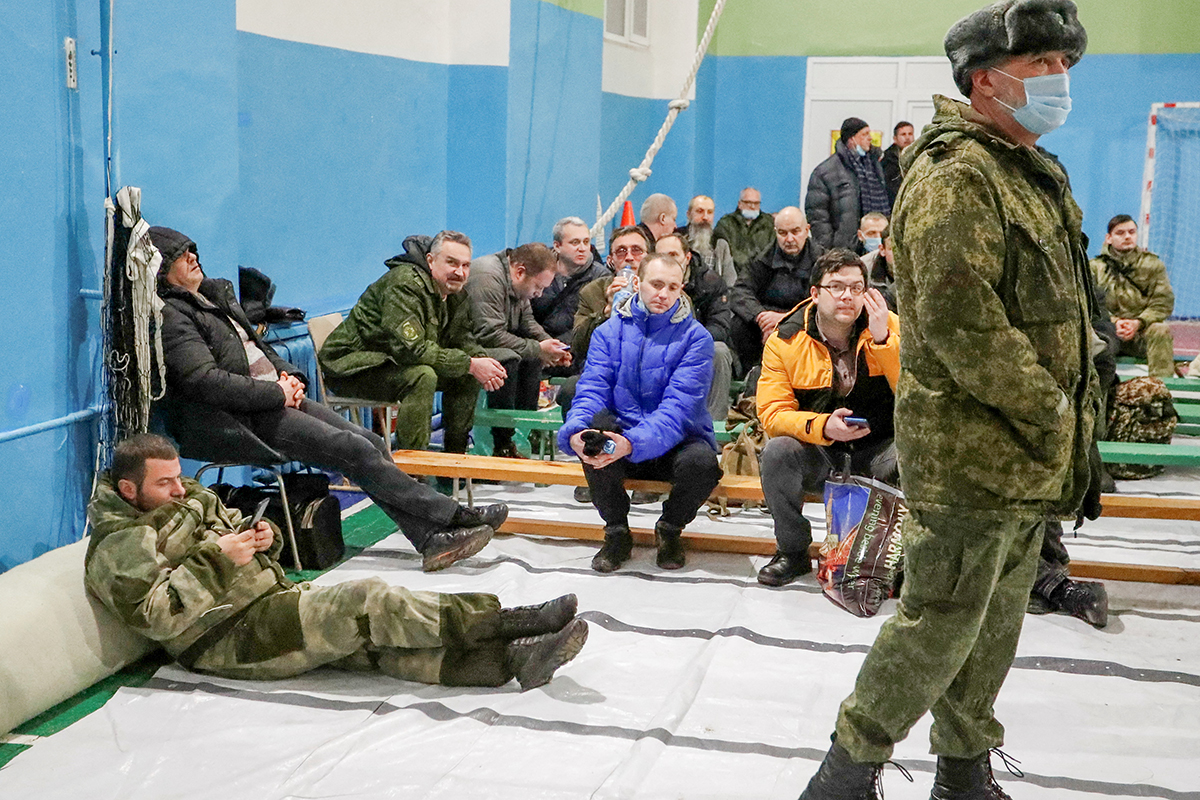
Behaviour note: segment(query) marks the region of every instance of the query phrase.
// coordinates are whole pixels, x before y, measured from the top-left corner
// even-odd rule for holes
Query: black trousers
[[[505,348],[489,348],[487,352],[489,356],[498,360],[507,372],[507,378],[504,384],[495,391],[487,393],[488,409],[505,409],[537,410],[543,369],[539,357],[521,357],[515,351]],[[492,428],[493,449],[499,449],[512,443],[514,430],[510,428]]]
[[[422,550],[431,535],[446,528],[458,507],[457,502],[409,476],[396,467],[382,439],[373,433],[348,421],[320,403],[305,398],[298,409],[285,407],[279,411],[256,414],[251,418],[251,429],[266,443],[290,459],[341,473],[357,484],[397,525],[418,550]]]
[[[669,482],[673,485],[663,505],[662,522],[681,528],[691,522],[720,480],[722,476],[716,453],[707,442],[697,439],[685,441],[657,459],[634,463],[624,457],[602,469],[596,469],[584,464],[584,470],[594,504],[607,526],[627,525],[630,499],[623,486],[624,478],[636,478]]]

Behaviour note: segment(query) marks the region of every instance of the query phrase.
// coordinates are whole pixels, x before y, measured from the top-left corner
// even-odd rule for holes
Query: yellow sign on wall
[[[871,130],[871,142],[874,147],[882,148],[882,132]],[[830,130],[831,137],[830,154],[834,153],[836,148],[836,144],[840,139],[840,130]]]

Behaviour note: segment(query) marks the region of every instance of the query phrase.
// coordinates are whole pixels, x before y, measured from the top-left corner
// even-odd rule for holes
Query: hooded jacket
[[[534,317],[546,332],[569,345],[573,344],[574,317],[579,305],[580,292],[590,282],[603,277],[612,277],[613,273],[601,258],[594,255],[591,262],[568,276],[558,274],[540,297],[534,298],[530,301]]]
[[[85,559],[86,588],[131,629],[163,645],[173,657],[180,658],[209,631],[219,634],[222,626],[230,623],[260,597],[291,587],[276,559],[283,544],[277,530],[271,548],[239,567],[220,550],[218,537],[238,530],[243,516],[235,509],[226,509],[212,491],[184,477],[185,498],[144,513],[124,500],[105,474],[100,480],[88,508],[92,531]],[[294,641],[281,636],[278,645],[297,650],[303,641],[297,612],[293,621]]]
[[[910,507],[1074,515],[1091,481],[1088,454],[1096,431],[1098,383],[1090,356],[1091,281],[1080,228],[1081,212],[1073,199],[1064,172],[1045,151],[1009,142],[967,105],[936,95],[934,121],[902,156],[905,176],[892,220],[898,302],[905,325],[896,398],[896,440],[902,484]]]
[[[1113,318],[1141,320],[1143,328],[1166,320],[1174,310],[1174,296],[1165,265],[1155,254],[1138,247],[1126,254],[1118,253],[1106,244],[1098,257],[1090,262],[1096,281],[1107,293],[1108,311]]]
[[[404,242],[404,252],[385,261],[388,271],[365,290],[347,318],[327,338],[318,355],[325,379],[334,389],[338,379],[386,364],[404,367],[428,365],[442,378],[457,378],[468,374],[471,358],[486,355],[473,336],[470,303],[464,291],[442,299],[425,258],[432,240],[425,236],[408,236]]]
[[[693,317],[689,300],[683,295],[669,311],[654,315],[649,313],[635,294],[617,308],[617,313],[597,328],[591,338],[587,361],[568,415],[557,436],[560,450],[571,453],[570,438],[590,426],[594,415],[606,410],[614,414],[633,448],[628,460],[635,463],[659,458],[686,440],[701,439],[716,451],[712,420],[705,405],[712,381],[714,350],[712,337]]]
[[[816,167],[810,177],[804,207],[811,230],[811,237],[824,249],[842,247],[853,250],[857,247],[857,233],[861,217],[861,198],[858,177],[847,162],[851,156],[844,143],[839,140],[835,147],[835,153]],[[869,152],[873,157],[869,162],[876,171],[881,185],[886,185],[882,167],[879,162],[881,154],[879,148],[873,146]]]
[[[770,437],[789,436],[811,444],[826,446],[843,445],[825,437],[824,426],[832,412],[841,406],[851,409],[855,416],[866,418],[870,423],[870,434],[855,442],[868,446],[893,438],[894,393],[900,370],[899,318],[888,312],[889,338],[882,344],[876,344],[868,328],[865,308],[856,321],[851,338],[855,343],[857,367],[855,385],[847,396],[838,398],[833,389],[833,365],[829,350],[822,340],[817,326],[815,306],[811,299],[799,305],[784,318],[764,346],[761,375],[757,385],[757,409],[764,429]]]

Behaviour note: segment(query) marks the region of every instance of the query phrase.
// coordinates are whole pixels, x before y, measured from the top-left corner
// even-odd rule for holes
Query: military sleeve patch
[[[420,340],[422,333],[421,327],[414,319],[409,319],[402,323],[400,330],[402,341],[409,345],[415,344]]]

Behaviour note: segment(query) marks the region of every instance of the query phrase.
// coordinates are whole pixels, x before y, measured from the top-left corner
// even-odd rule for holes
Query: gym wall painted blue
[[[285,41],[243,32],[238,34],[240,207],[243,218],[239,260],[270,275],[278,286],[275,302],[304,308],[311,315],[350,308],[367,285],[384,272],[383,261],[401,251],[403,237],[412,233],[435,234],[447,220],[447,66]]]
[[[512,0],[507,109],[507,221],[505,241],[510,246],[531,241],[550,242],[552,225],[563,216],[580,216],[590,222],[594,220],[600,165],[603,161],[601,82],[603,29],[600,19],[537,0]]]
[[[448,69],[446,168],[446,214],[444,227],[468,233],[476,254],[493,253],[506,245],[506,197],[507,189],[506,114],[510,70],[492,66],[452,65]]]

